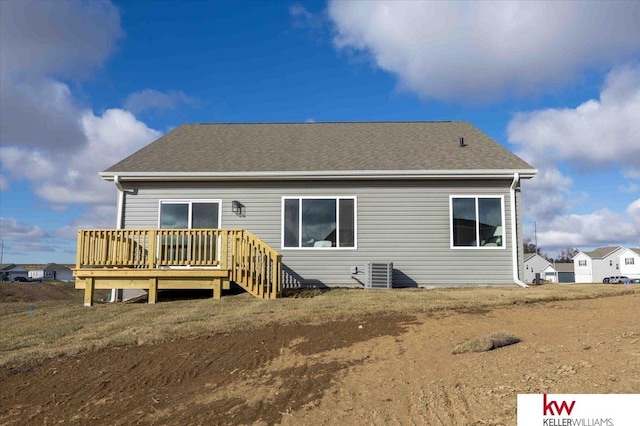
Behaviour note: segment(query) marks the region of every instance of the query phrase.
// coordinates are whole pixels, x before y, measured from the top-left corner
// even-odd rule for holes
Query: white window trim
[[[329,251],[357,250],[358,240],[358,207],[357,196],[283,196],[281,202],[281,241],[280,250],[298,250]],[[354,201],[354,247],[285,247],[285,200],[292,200],[290,199],[299,200],[298,223],[299,238],[302,234],[302,200],[308,199],[317,200],[336,200],[336,239],[339,239],[340,222],[339,209],[340,199],[348,199]]]
[[[192,229],[192,205],[195,203],[218,203],[218,230],[222,225],[222,199],[160,199],[158,205],[158,213],[157,228],[160,229],[161,221],[161,208],[162,204],[188,204],[188,229]]]
[[[160,199],[158,205],[158,216],[157,229],[165,229],[160,227],[161,217],[161,208],[162,204],[188,204],[188,229],[192,229],[192,207],[193,203],[218,203],[218,229],[220,229],[222,224],[222,199]],[[193,267],[189,265],[183,266],[161,266],[161,268],[176,269],[188,269]],[[199,269],[221,269],[222,265],[216,266],[198,266]],[[218,253],[220,253],[221,247],[221,239],[219,236],[217,243],[217,247]],[[160,249],[156,246],[156,253]]]
[[[507,244],[507,237],[505,215],[504,195],[483,194],[481,195],[449,195],[449,202],[450,242],[450,249],[455,250],[506,250]],[[476,227],[476,244],[479,244],[479,225],[478,227],[479,219],[478,198],[491,198],[500,199],[502,228],[502,246],[454,246],[454,229],[453,206],[453,199],[466,198],[475,199]]]

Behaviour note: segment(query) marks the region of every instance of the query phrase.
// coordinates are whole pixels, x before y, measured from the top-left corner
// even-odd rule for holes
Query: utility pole
[[[4,264],[3,263],[3,251],[4,247],[3,240],[0,240],[0,265]],[[4,283],[4,272],[0,272],[0,282]]]
[[[538,244],[537,237],[537,222],[534,222],[534,240],[536,253],[539,254]]]

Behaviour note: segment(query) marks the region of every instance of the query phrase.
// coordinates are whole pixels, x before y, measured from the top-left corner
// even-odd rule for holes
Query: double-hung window
[[[587,265],[587,260],[578,260],[578,266],[581,267],[586,267]]]
[[[634,258],[625,258],[625,265],[634,265]]]
[[[451,248],[504,248],[505,244],[504,235],[504,200],[502,196],[450,196]]]
[[[357,216],[356,197],[283,197],[282,206],[282,248],[310,248],[323,249],[356,248],[357,234],[356,228]]]

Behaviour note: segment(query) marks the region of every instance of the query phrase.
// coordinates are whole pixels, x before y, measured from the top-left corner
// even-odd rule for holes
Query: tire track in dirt
[[[216,334],[203,338],[181,340],[159,344],[104,349],[75,356],[53,359],[25,368],[0,372],[0,424],[50,424],[62,421],[69,424],[250,424],[254,423],[275,424],[289,413],[320,400],[339,372],[361,363],[365,359],[324,359],[323,354],[382,336],[402,334],[414,317],[397,315],[383,318],[372,317],[319,324],[276,325],[267,328]],[[270,389],[265,396],[263,389]]]

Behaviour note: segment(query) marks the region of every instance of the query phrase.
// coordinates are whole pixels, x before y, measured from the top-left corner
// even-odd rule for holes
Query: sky
[[[74,263],[77,228],[116,226],[116,191],[113,183],[102,182],[98,173],[183,123],[212,122],[401,121],[461,120],[471,123],[540,170],[537,177],[523,183],[524,236],[536,240],[541,250],[552,255],[569,246],[587,250],[606,245],[640,246],[640,1],[574,2],[266,1],[16,1],[0,0],[0,235],[3,263]]]

